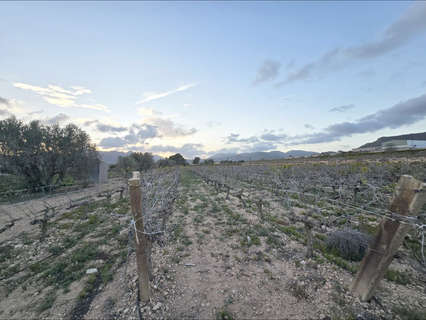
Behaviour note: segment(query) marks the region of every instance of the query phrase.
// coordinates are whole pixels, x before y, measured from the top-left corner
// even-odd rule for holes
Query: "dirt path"
[[[153,263],[152,298],[150,303],[144,306],[137,303],[137,279],[135,258],[132,252],[132,241],[127,243],[129,216],[124,214],[125,203],[120,203],[114,210],[119,210],[123,216],[119,224],[113,219],[103,219],[104,215],[110,215],[110,209],[96,208],[95,220],[89,210],[78,210],[84,221],[73,215],[61,220],[66,227],[72,220],[74,232],[84,232],[85,245],[88,249],[93,238],[97,239],[100,245],[92,263],[101,271],[103,281],[99,284],[99,278],[86,275],[71,285],[68,294],[59,294],[51,309],[42,312],[41,317],[97,319],[329,319],[399,319],[393,310],[395,303],[408,310],[419,309],[426,304],[425,288],[422,283],[399,284],[384,280],[374,300],[369,303],[362,303],[351,296],[348,289],[353,277],[351,273],[335,263],[330,262],[318,251],[312,259],[305,259],[304,231],[293,219],[294,215],[303,215],[303,208],[289,208],[271,203],[265,207],[263,220],[258,214],[255,205],[248,200],[244,203],[232,195],[227,201],[225,193],[217,193],[215,189],[187,170],[183,170],[180,187],[180,195],[169,220],[164,238],[153,246],[152,259]],[[26,302],[19,306],[20,286],[2,303],[5,307],[12,301],[18,305],[8,308],[13,311],[25,308]],[[103,268],[106,260],[99,259],[97,255],[113,253],[118,255],[109,269]],[[39,301],[34,292],[42,291],[34,285],[27,299]],[[18,311],[15,316],[29,315],[23,311]],[[90,229],[80,228],[96,226],[96,234]],[[0,318],[6,315],[13,317],[12,312],[0,314]],[[81,270],[87,270],[88,264],[81,264]],[[257,196],[268,196],[259,191]],[[104,239],[103,234],[110,235]]]

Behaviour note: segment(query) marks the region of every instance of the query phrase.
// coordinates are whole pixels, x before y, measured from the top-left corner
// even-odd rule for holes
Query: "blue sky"
[[[100,149],[147,151],[163,155],[180,152],[189,157],[229,151],[238,152],[301,149],[317,151],[348,150],[381,136],[426,131],[426,2],[336,2],[187,2],[90,2],[35,2],[1,3],[0,38],[0,118],[13,115],[26,121],[38,118],[46,124],[74,122],[88,132]]]

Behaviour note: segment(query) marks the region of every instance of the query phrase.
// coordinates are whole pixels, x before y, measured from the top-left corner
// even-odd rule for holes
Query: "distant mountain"
[[[109,164],[115,164],[117,161],[119,156],[126,156],[132,152],[128,152],[110,151],[98,151],[99,154],[102,160]]]
[[[132,153],[131,151],[127,152],[111,151],[98,151],[102,160],[109,164],[113,164],[117,163],[119,155],[120,156],[126,156]],[[160,159],[162,159],[163,158],[157,155],[153,155],[154,161],[156,161]]]
[[[276,151],[264,152],[241,153],[237,154],[233,153],[220,153],[212,156],[209,158],[218,161],[228,160],[235,161],[239,161],[243,160],[246,161],[269,160],[274,160],[295,157],[311,156],[318,153],[314,152],[301,150],[291,150],[287,152]]]
[[[401,135],[395,136],[381,137],[376,140],[376,141],[362,145],[360,148],[364,148],[379,147],[384,143],[393,140],[426,140],[426,132],[422,132],[424,133],[417,133]]]

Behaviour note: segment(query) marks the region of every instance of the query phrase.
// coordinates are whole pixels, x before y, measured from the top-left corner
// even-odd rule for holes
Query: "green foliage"
[[[110,170],[119,173],[121,172],[127,176],[133,171],[141,171],[143,172],[153,168],[155,163],[154,162],[153,155],[150,153],[144,153],[134,152],[127,156],[120,156],[118,159],[117,164]]]
[[[200,163],[200,158],[199,157],[195,157],[192,162],[195,166],[196,165]]]
[[[54,290],[50,290],[43,299],[42,301],[37,308],[37,311],[40,313],[52,307],[56,299],[56,293]]]
[[[6,194],[12,190],[18,190],[25,189],[26,187],[26,182],[24,178],[23,177],[9,174],[5,174],[0,176],[0,193],[2,198],[8,196],[8,194]]]
[[[105,255],[104,253],[98,251],[96,245],[87,243],[84,246],[77,249],[69,255],[59,260],[51,266],[41,265],[36,268],[34,267],[32,271],[35,273],[42,273],[40,277],[44,278],[49,285],[54,285],[57,287],[67,288],[72,282],[81,278],[85,274],[84,270],[88,261],[95,260],[100,256]]]
[[[14,247],[11,245],[6,245],[4,246],[0,246],[0,263],[5,262],[5,261],[10,259],[14,254]]]
[[[396,306],[392,308],[392,311],[397,314],[403,320],[422,320],[426,319],[426,311],[424,310],[419,310],[405,307],[401,306]]]
[[[79,294],[78,299],[81,300],[82,300],[88,297],[93,294],[96,290],[100,281],[99,282],[98,275],[96,274],[90,274],[86,283],[84,287],[80,293]]]
[[[216,320],[234,320],[234,316],[229,311],[225,310],[221,310],[216,313]]]
[[[173,155],[166,159],[162,159],[157,162],[158,167],[166,167],[179,165],[183,165],[183,166],[187,165],[187,162],[186,161],[180,153],[176,153],[178,154]]]
[[[389,269],[388,269],[385,274],[385,278],[386,280],[394,282],[398,284],[405,285],[409,284],[411,282],[410,277],[410,275],[406,272],[401,272],[397,270]]]
[[[24,178],[26,183],[34,191],[40,191],[38,187],[52,184],[52,182],[57,182],[62,183],[67,175],[83,180],[88,179],[92,174],[99,162],[98,155],[94,145],[90,144],[90,138],[88,134],[73,124],[70,124],[63,128],[57,125],[49,126],[42,125],[40,121],[33,121],[27,124],[13,117],[0,121],[0,157],[2,164],[2,170],[8,173]]]
[[[214,160],[212,159],[208,159],[204,161],[203,164],[206,165],[214,165]]]

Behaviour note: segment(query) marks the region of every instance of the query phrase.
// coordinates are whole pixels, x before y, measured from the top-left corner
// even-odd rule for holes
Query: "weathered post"
[[[149,262],[147,243],[144,233],[144,228],[142,214],[141,192],[140,185],[140,172],[133,172],[133,177],[128,181],[129,187],[131,206],[131,211],[133,216],[135,229],[136,249],[137,270],[138,274],[140,298],[143,303],[148,302],[150,298],[149,267],[148,260]]]
[[[227,189],[226,200],[229,200],[230,188],[229,186],[226,186]]]
[[[259,216],[262,222],[264,220],[263,209],[263,203],[262,199],[259,199],[256,204],[257,204],[259,215]]]
[[[311,221],[307,219],[304,222],[306,233],[307,247],[306,258],[311,258],[314,256],[313,251],[313,238],[312,231],[313,225]]]
[[[385,218],[384,217],[379,226],[379,230],[375,238],[369,247],[367,252],[362,261],[358,273],[351,286],[351,290],[353,294],[359,296],[362,301],[366,301],[370,300],[376,288],[383,277],[395,254],[398,248],[402,243],[406,234],[412,226]],[[407,175],[403,175],[397,184],[390,210],[395,213],[405,216],[411,216],[415,215],[419,212],[426,200],[425,193],[425,184]]]

